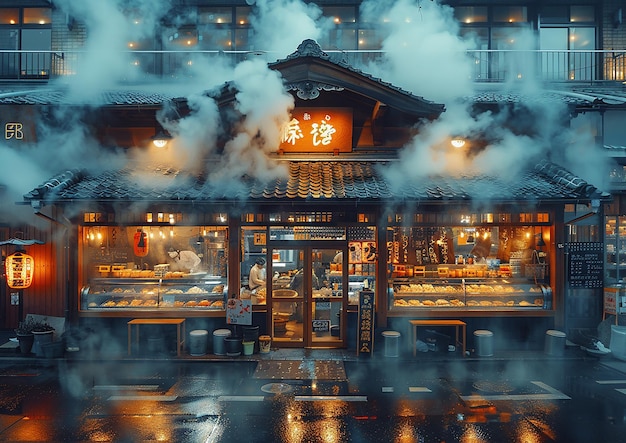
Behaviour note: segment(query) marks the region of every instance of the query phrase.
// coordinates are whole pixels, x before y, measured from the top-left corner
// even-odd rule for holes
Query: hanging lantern
[[[18,251],[6,258],[5,267],[8,287],[18,289],[28,288],[32,282],[34,263],[34,259],[30,256],[24,253]]]
[[[138,229],[134,235],[134,239],[133,244],[134,254],[138,257],[144,257],[148,254],[149,248],[149,238],[147,234],[142,230]]]

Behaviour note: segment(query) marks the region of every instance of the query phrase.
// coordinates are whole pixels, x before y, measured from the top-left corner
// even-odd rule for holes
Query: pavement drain
[[[495,381],[483,380],[481,381],[476,381],[472,384],[474,388],[480,391],[492,393],[510,393],[516,389],[508,383],[503,381]]]
[[[291,392],[294,389],[289,384],[283,383],[269,383],[261,386],[261,391],[272,394],[283,394]]]

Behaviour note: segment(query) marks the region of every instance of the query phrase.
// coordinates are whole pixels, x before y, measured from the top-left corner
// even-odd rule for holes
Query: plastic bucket
[[[237,356],[241,355],[242,349],[242,338],[235,336],[231,336],[224,339],[226,350],[226,356]]]
[[[189,333],[189,352],[191,356],[202,356],[206,354],[208,342],[208,331],[204,330],[194,330]]]
[[[556,330],[547,330],[545,337],[544,351],[547,355],[560,356],[564,354],[566,335],[564,332]]]
[[[474,333],[476,352],[477,356],[485,357],[494,356],[493,332],[486,330],[475,330]]]
[[[268,335],[262,335],[259,337],[260,353],[266,354],[270,352],[271,348],[271,337]]]
[[[243,326],[242,330],[243,332],[243,341],[250,341],[254,343],[254,348],[253,352],[258,354],[259,350],[259,346],[258,342],[259,334],[259,326]]]
[[[254,353],[255,343],[254,341],[244,341],[242,342],[243,348],[243,354],[247,356],[251,355]]]
[[[385,331],[381,333],[384,338],[384,357],[398,357],[399,353],[399,341],[401,334],[396,331]]]
[[[225,338],[230,336],[232,332],[228,329],[218,329],[213,332],[213,353],[216,355],[226,355]]]
[[[610,346],[611,354],[617,359],[626,361],[626,326],[611,325],[611,331]]]

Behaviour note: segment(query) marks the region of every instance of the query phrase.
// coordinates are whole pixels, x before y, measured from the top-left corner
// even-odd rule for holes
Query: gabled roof
[[[401,190],[393,188],[380,169],[391,166],[390,162],[326,161],[313,162],[301,161],[286,162],[288,177],[263,183],[244,176],[234,190],[222,181],[212,181],[165,167],[140,168],[136,166],[90,174],[85,171],[71,170],[54,177],[24,196],[25,201],[40,204],[72,204],[90,202],[112,203],[121,202],[171,203],[175,202],[195,204],[246,201],[253,203],[323,203],[357,201],[361,203],[384,203],[396,201],[417,201],[425,203],[472,200],[489,200],[495,202],[548,202],[579,201],[608,198],[608,194],[602,193],[585,181],[553,163],[543,161],[527,170],[516,180],[507,180],[497,176],[431,177],[405,180]]]
[[[269,68],[280,72],[289,90],[296,91],[296,95],[304,99],[315,98],[320,90],[348,90],[404,112],[429,118],[435,118],[445,110],[445,105],[434,103],[357,69],[342,60],[334,59],[322,50],[320,46],[313,39],[307,39],[300,44],[295,52],[283,59],[268,64]]]

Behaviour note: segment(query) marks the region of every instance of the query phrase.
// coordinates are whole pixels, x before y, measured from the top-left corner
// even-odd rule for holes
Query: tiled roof
[[[615,106],[621,107],[626,105],[626,92],[623,85],[613,83],[596,86],[588,86],[584,87],[573,84],[545,85],[541,88],[534,91],[530,91],[523,88],[511,88],[508,84],[496,83],[492,84],[475,84],[473,93],[463,98],[468,102],[488,104],[517,104],[521,103],[531,106],[535,104],[563,103],[567,105],[583,107],[596,106],[610,107]]]
[[[53,178],[24,196],[26,201],[36,200],[51,203],[65,203],[85,201],[129,201],[162,202],[181,201],[214,202],[236,200],[247,200],[259,202],[336,202],[357,200],[361,202],[377,202],[398,200],[437,201],[476,199],[502,201],[555,201],[603,198],[608,196],[583,180],[555,164],[544,161],[522,174],[518,180],[510,181],[493,176],[435,177],[405,180],[401,189],[393,189],[379,169],[392,166],[389,162],[337,161],[289,161],[287,165],[288,177],[264,183],[244,177],[236,181],[239,186],[233,187],[225,184],[223,180],[207,180],[203,177],[188,175],[175,169],[154,167],[142,169],[128,168],[91,174],[75,170],[65,172]]]
[[[92,102],[104,106],[135,106],[139,105],[144,106],[153,106],[160,107],[162,104],[176,98],[159,92],[124,89],[105,91],[92,98],[91,101],[86,103],[83,98],[74,97],[62,88],[49,88],[45,88],[6,92],[0,92],[0,105],[65,105],[69,106],[74,105],[84,105]]]

